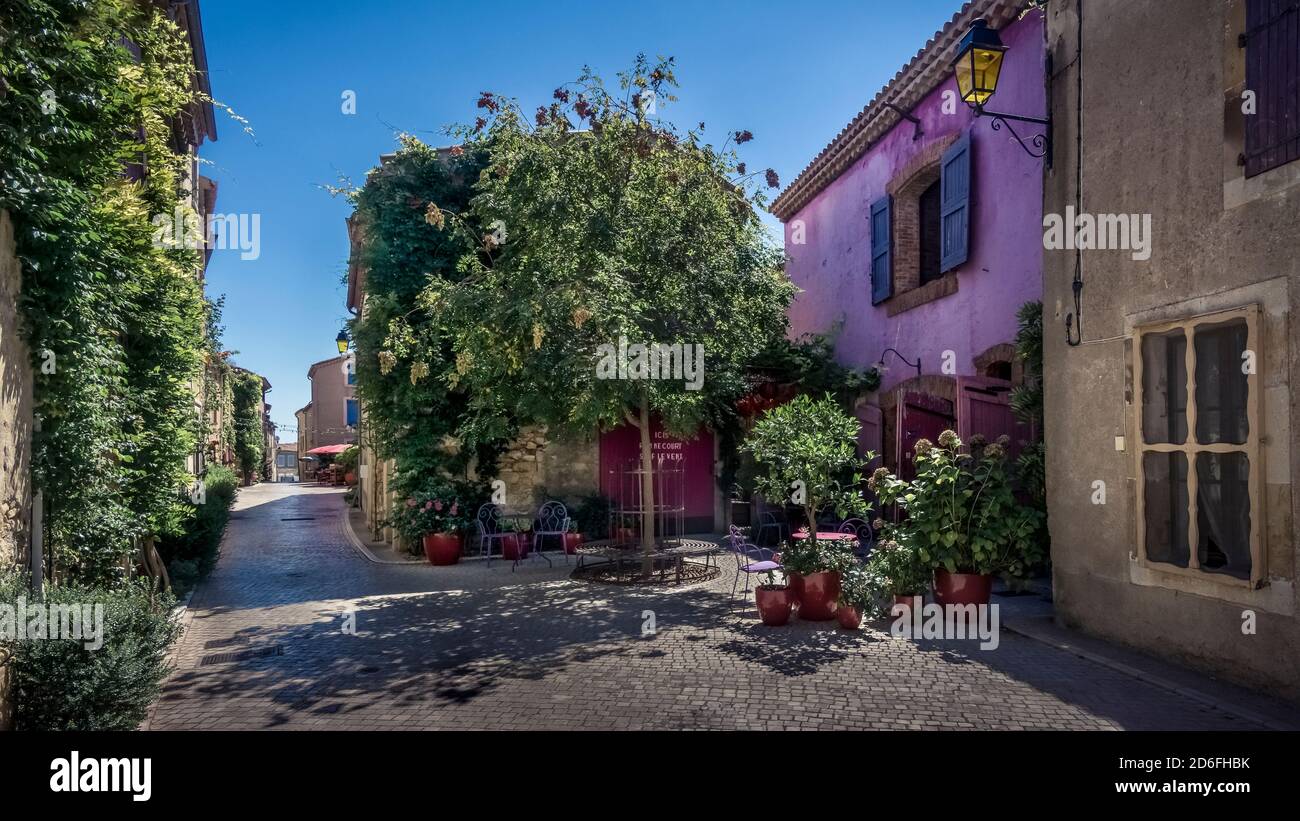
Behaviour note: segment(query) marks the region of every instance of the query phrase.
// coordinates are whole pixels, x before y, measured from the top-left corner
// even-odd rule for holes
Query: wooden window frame
[[[1133,329],[1133,365],[1136,483],[1136,532],[1139,563],[1151,570],[1220,583],[1227,586],[1257,588],[1266,576],[1265,558],[1263,497],[1264,493],[1261,443],[1263,436],[1260,406],[1263,383],[1262,343],[1259,334],[1259,305],[1250,305],[1174,320],[1142,325]],[[1244,444],[1219,443],[1200,444],[1195,440],[1197,419],[1195,330],[1198,326],[1219,324],[1243,318],[1247,326],[1246,349],[1255,353],[1254,372],[1247,375],[1248,392],[1246,410],[1249,431]],[[1249,460],[1250,538],[1251,575],[1248,580],[1226,574],[1202,571],[1199,564],[1198,477],[1195,455],[1202,453],[1244,453]],[[1143,373],[1142,342],[1144,336],[1164,333],[1181,329],[1186,339],[1185,366],[1187,373],[1187,435],[1183,444],[1167,443],[1147,444],[1142,425],[1143,400]],[[1188,567],[1184,568],[1170,563],[1149,560],[1146,552],[1145,485],[1144,455],[1151,453],[1181,452],[1187,460]]]

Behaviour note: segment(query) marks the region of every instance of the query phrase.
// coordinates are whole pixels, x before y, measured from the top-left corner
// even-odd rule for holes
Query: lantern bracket
[[[1038,158],[1048,157],[1051,149],[1051,122],[1049,118],[1039,118],[988,111],[979,105],[973,106],[976,116],[986,116],[992,118],[990,125],[992,130],[997,131],[1005,127],[1011,135],[1028,155]],[[1027,141],[1011,125],[1012,121],[1045,126],[1044,132],[1029,136]],[[1048,160],[1050,166],[1050,156]]]

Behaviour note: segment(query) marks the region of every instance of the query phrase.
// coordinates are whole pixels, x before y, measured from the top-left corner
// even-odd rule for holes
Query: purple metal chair
[[[771,548],[760,547],[745,541],[744,535],[735,525],[731,525],[729,534],[726,538],[728,550],[735,554],[737,566],[731,594],[734,599],[741,572],[745,574],[744,596],[748,594],[750,577],[754,574],[783,570],[781,563],[775,560],[776,551]]]

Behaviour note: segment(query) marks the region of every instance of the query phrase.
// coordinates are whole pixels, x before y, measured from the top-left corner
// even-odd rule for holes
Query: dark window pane
[[[1248,340],[1248,327],[1244,318],[1223,323],[1197,326],[1194,330],[1196,362],[1196,408],[1197,412],[1196,435],[1197,442],[1206,444],[1219,443],[1245,444],[1249,433],[1249,426],[1246,411],[1248,395],[1248,376],[1243,371],[1243,356]]]
[[[1141,343],[1142,369],[1142,437],[1147,444],[1163,443],[1182,444],[1187,440],[1186,404],[1187,400],[1186,339],[1182,329],[1162,334],[1144,334]]]
[[[941,277],[941,236],[940,225],[941,215],[940,182],[936,181],[919,196],[919,203],[920,283],[923,284]]]
[[[1247,453],[1237,452],[1224,454],[1201,452],[1196,457],[1198,488],[1198,559],[1202,569],[1247,579],[1251,577],[1250,532],[1249,463]]]
[[[1186,454],[1180,453],[1148,453],[1143,454],[1145,522],[1145,547],[1148,560],[1173,564],[1182,567],[1187,567],[1189,562],[1187,466]]]

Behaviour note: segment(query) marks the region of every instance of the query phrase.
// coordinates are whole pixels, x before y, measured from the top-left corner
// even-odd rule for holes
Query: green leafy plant
[[[885,526],[885,537],[917,552],[922,561],[954,573],[1002,574],[1011,578],[1021,578],[1040,557],[1040,549],[1034,535],[1043,514],[1018,502],[1006,469],[1005,437],[993,444],[972,448],[972,453],[962,453],[960,440],[953,431],[943,431],[936,444],[921,438],[914,447],[916,475],[909,483],[881,468],[874,473],[868,485],[877,493],[882,504],[898,504],[907,514],[903,521]]]
[[[602,494],[591,494],[582,497],[578,502],[573,514],[573,518],[578,530],[587,538],[594,540],[608,538],[609,534],[609,518],[613,503],[611,498]]]
[[[757,490],[770,501],[787,500],[803,508],[805,520],[814,529],[818,514],[831,511],[842,518],[867,515],[871,508],[859,487],[863,478],[858,471],[875,456],[869,452],[864,459],[857,456],[857,439],[861,422],[844,412],[830,396],[819,399],[801,394],[788,403],[767,411],[756,423],[745,444],[762,471],[755,479]],[[823,550],[814,544],[809,550]]]
[[[177,532],[161,538],[157,544],[158,553],[166,565],[174,594],[181,597],[210,573],[216,562],[220,543],[228,523],[231,509],[237,495],[238,479],[233,470],[219,465],[208,466],[202,479],[204,491],[203,504],[189,506]]]
[[[875,548],[866,563],[866,569],[875,587],[888,596],[909,596],[922,595],[930,586],[932,579],[932,566],[921,558],[919,551],[894,540],[882,540]]]
[[[389,521],[406,539],[415,544],[425,535],[444,533],[460,533],[472,526],[476,508],[473,500],[478,490],[473,484],[444,479],[430,479],[409,493],[395,505]]]
[[[851,568],[841,575],[839,605],[856,608],[860,613],[865,613],[874,609],[880,592],[879,586],[876,578],[863,567],[859,565]]]
[[[12,673],[12,693],[15,706],[15,727],[20,730],[46,730],[127,731],[136,729],[145,718],[151,703],[158,697],[169,670],[166,653],[182,632],[168,610],[173,599],[153,592],[146,580],[138,580],[111,588],[72,582],[45,586],[43,606],[103,606],[103,646],[90,650],[84,641],[72,639],[21,639],[1,649],[13,655],[7,664]],[[14,573],[0,578],[0,602],[13,609],[21,595],[33,603],[25,582]]]

